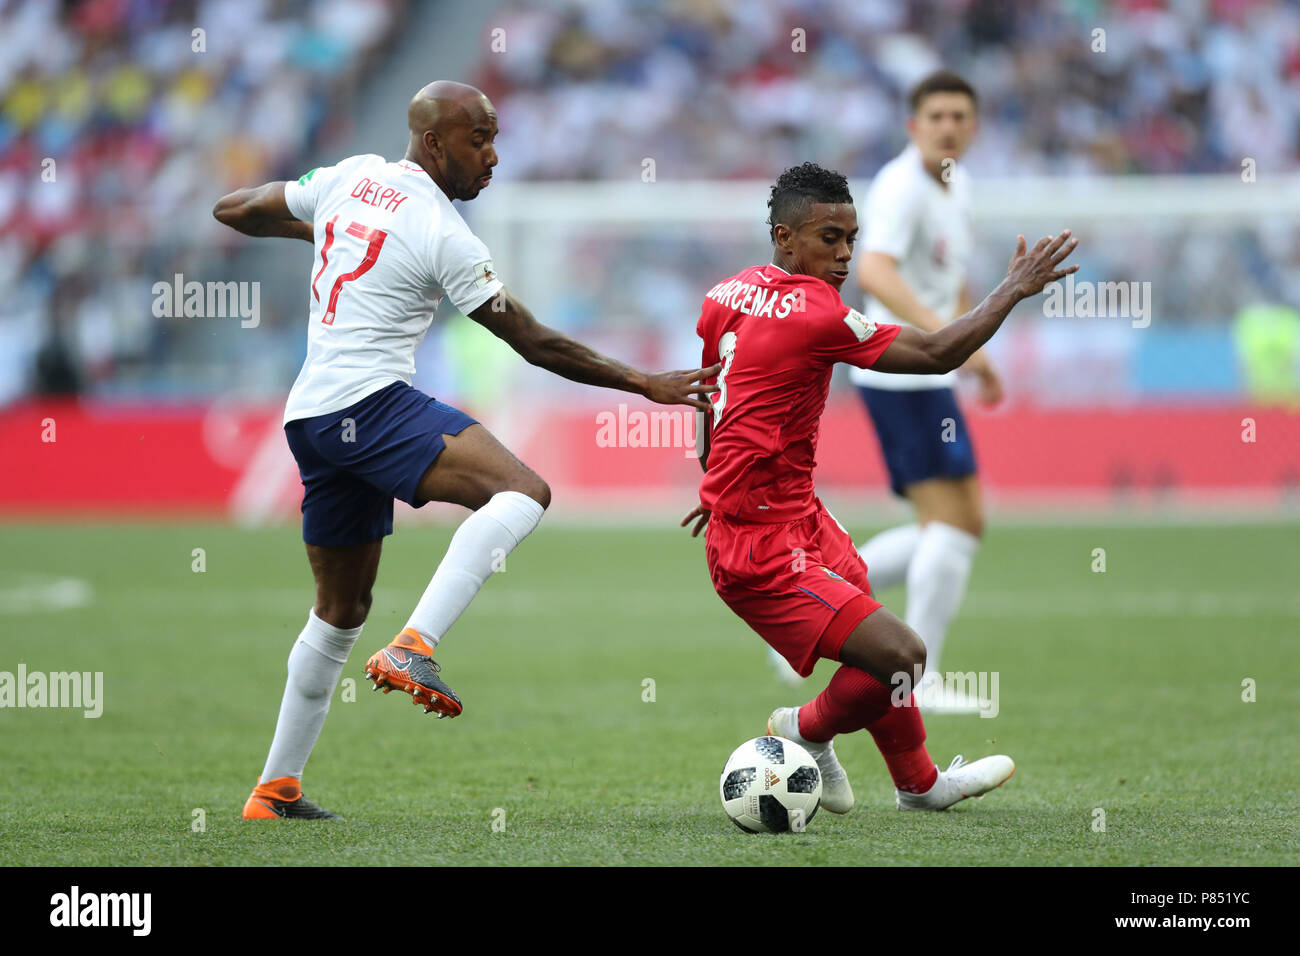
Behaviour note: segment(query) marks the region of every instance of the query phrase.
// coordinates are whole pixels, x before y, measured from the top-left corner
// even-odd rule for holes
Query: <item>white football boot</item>
[[[952,686],[946,686],[943,677],[940,673],[931,671],[924,674],[921,680],[913,691],[916,704],[923,712],[931,714],[969,715],[981,713],[989,704]]]
[[[929,810],[942,811],[966,798],[981,797],[991,790],[1000,787],[1013,776],[1016,767],[1010,756],[996,755],[983,758],[968,764],[962,755],[957,755],[946,771],[940,771],[935,783],[925,794],[915,794],[896,790],[897,807],[901,810]]]
[[[769,645],[768,649],[768,658],[777,678],[784,684],[791,687],[798,687],[803,683],[804,679],[787,661],[782,655]]]
[[[855,798],[846,773],[836,756],[831,741],[819,743],[805,740],[798,734],[798,707],[783,707],[775,710],[769,718],[767,725],[767,735],[787,738],[805,748],[816,760],[822,779],[822,793],[820,806],[830,812],[840,814],[848,813],[854,806]]]

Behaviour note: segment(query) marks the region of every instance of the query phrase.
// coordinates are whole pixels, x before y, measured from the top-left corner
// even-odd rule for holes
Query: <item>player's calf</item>
[[[350,629],[361,626],[367,618],[372,602],[372,593],[382,549],[382,538],[357,544],[336,546],[306,544],[306,550],[316,587],[315,613],[317,617],[335,627]]]
[[[318,618],[334,626],[348,629],[361,627],[367,618],[371,603],[368,595],[365,601],[343,601],[319,593],[313,609]]]

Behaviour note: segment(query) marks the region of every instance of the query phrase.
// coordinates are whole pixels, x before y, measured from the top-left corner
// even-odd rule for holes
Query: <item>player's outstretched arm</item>
[[[926,332],[936,332],[947,324],[921,302],[901,274],[895,258],[884,252],[868,251],[862,257],[858,267],[859,283],[863,291],[875,298],[893,315]],[[1002,393],[1001,383],[987,355],[978,349],[961,368],[978,376],[981,386],[981,400],[991,406],[1000,400]],[[963,285],[959,298],[959,315],[971,311],[968,291]]]
[[[310,243],[314,242],[313,223],[297,220],[290,211],[284,197],[285,181],[277,181],[257,187],[241,189],[222,197],[213,208],[214,218],[244,234],[257,237],[283,237],[301,239]]]
[[[1041,292],[1046,285],[1078,270],[1078,265],[1057,269],[1077,245],[1077,239],[1070,238],[1070,230],[1065,230],[1054,239],[1046,236],[1027,251],[1024,237],[1020,236],[1005,278],[976,308],[936,332],[927,332],[905,325],[871,367],[876,370],[890,372],[935,374],[948,372],[960,366],[995,333],[1016,303]]]
[[[646,373],[604,356],[566,335],[537,322],[529,310],[506,290],[502,291],[473,311],[469,316],[507,343],[529,363],[579,383],[633,392],[661,404],[682,404],[709,411],[712,407],[703,395],[719,391],[718,387],[700,384],[706,379],[716,376],[721,371],[721,363],[710,368],[654,373]]]

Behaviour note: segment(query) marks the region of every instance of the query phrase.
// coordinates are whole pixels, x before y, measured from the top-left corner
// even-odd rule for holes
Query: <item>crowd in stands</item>
[[[296,173],[297,161],[334,125],[346,122],[348,100],[401,20],[404,4],[395,0],[176,0],[89,0],[65,3],[0,1],[0,331],[7,343],[0,359],[0,403],[28,390],[71,390],[113,380],[132,368],[147,368],[166,347],[148,306],[150,285],[212,257],[214,242],[229,242],[210,215],[215,197],[232,188]]]
[[[906,91],[923,75],[941,66],[966,75],[980,94],[981,132],[969,161],[978,173],[1127,174],[1237,172],[1244,156],[1273,173],[1296,169],[1300,131],[1300,5],[1279,0],[813,0],[639,0],[615,3],[566,1],[518,5],[501,18],[505,51],[484,57],[480,84],[510,121],[502,127],[503,148],[513,159],[502,175],[543,179],[615,178],[639,171],[642,157],[657,156],[675,178],[765,178],[812,155],[852,177],[869,177],[902,146]]]
[[[963,73],[979,91],[981,128],[967,162],[976,176],[1237,173],[1250,157],[1262,179],[1296,173],[1300,132],[1300,5],[1266,0],[543,0],[505,5],[492,16],[473,81],[493,98],[501,118],[499,180],[636,179],[652,156],[660,179],[764,179],[809,157],[865,180],[905,144],[906,91],[921,75],[941,66]],[[0,405],[34,391],[101,391],[136,382],[180,390],[166,374],[174,340],[142,304],[157,280],[202,272],[207,263],[249,247],[210,219],[213,198],[237,186],[298,175],[325,145],[342,140],[363,81],[393,50],[409,8],[404,0],[0,0],[0,336]],[[1215,275],[1244,277],[1276,299],[1299,293],[1300,238],[1294,228],[1270,228],[1174,238],[1160,250],[1124,249],[1123,258],[1188,276],[1163,303],[1178,318],[1200,308],[1223,320],[1236,304]],[[683,301],[694,297],[699,248],[682,244],[649,265],[676,277]],[[624,324],[662,321],[654,310],[625,317]],[[611,244],[589,254],[607,262],[620,248]],[[601,299],[604,286],[596,280],[579,296]],[[614,262],[598,275],[622,275]]]

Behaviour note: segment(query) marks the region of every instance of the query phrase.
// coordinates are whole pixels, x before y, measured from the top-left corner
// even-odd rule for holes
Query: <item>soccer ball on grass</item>
[[[819,806],[822,787],[820,772],[813,757],[800,745],[786,738],[764,736],[746,742],[734,751],[724,767],[720,781],[720,794],[725,812],[740,829],[755,833],[800,832],[810,823]]]

